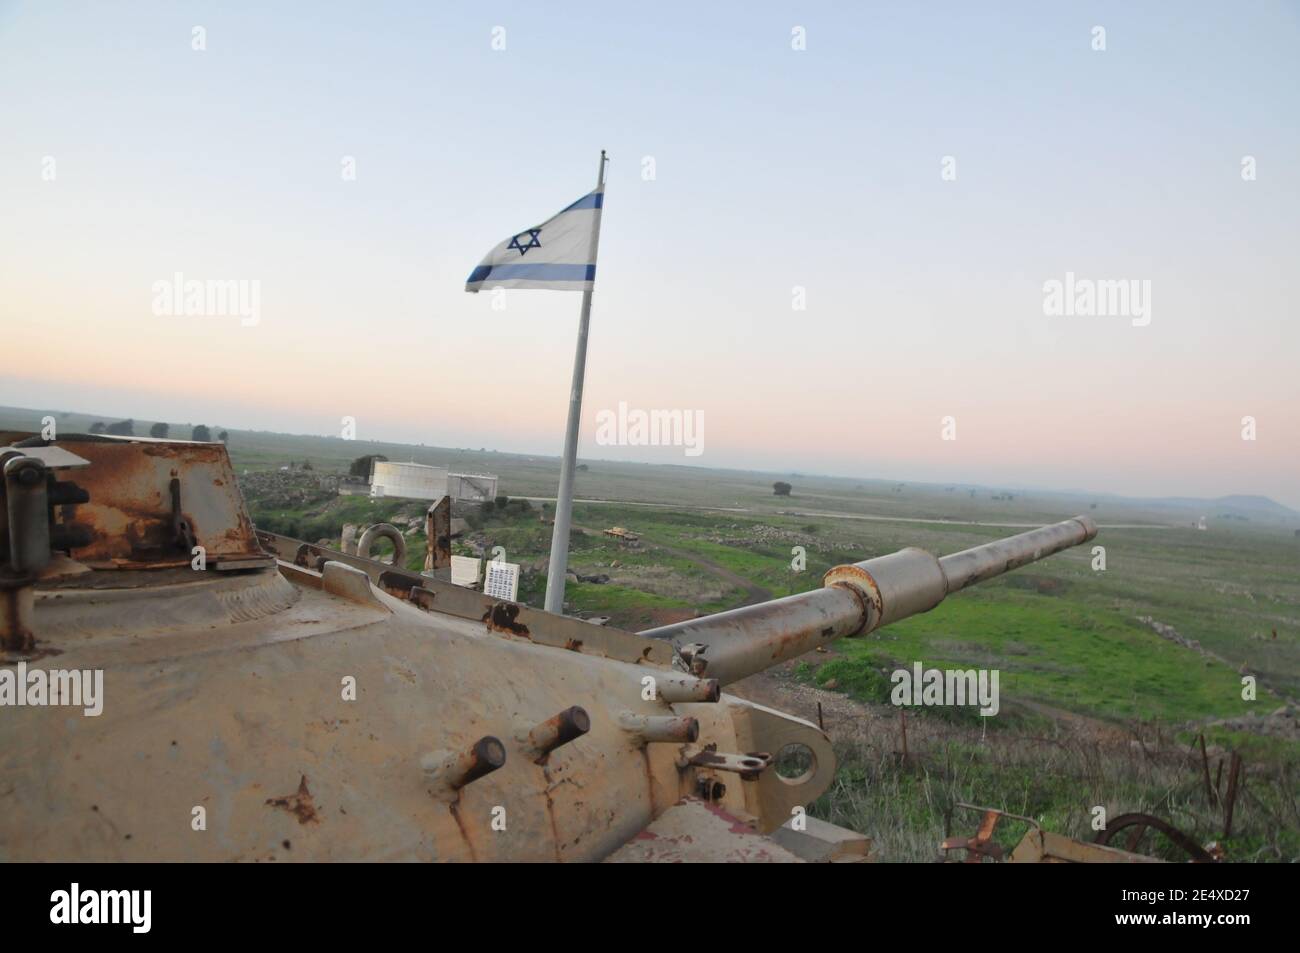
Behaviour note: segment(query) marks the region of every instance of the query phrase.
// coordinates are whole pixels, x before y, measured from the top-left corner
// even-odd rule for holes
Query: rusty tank
[[[501,601],[448,581],[450,507],[445,497],[428,509],[423,574],[255,529],[223,444],[88,435],[46,440],[23,432],[0,434],[4,500],[0,517],[0,854],[4,861],[472,861],[825,860],[865,854],[862,837],[802,815],[835,777],[835,752],[818,726],[724,692],[735,681],[825,645],[931,609],[952,593],[1094,538],[1096,526],[1083,516],[943,557],[910,549],[832,569],[815,590],[638,634]],[[806,756],[796,777],[775,771],[775,755],[793,748]]]

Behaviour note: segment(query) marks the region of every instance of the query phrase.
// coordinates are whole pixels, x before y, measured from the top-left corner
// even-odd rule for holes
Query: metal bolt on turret
[[[544,764],[552,751],[585,734],[590,730],[591,724],[589,714],[581,706],[572,706],[533,727],[527,734],[525,740],[537,764]]]
[[[642,743],[693,743],[699,738],[699,722],[695,717],[679,716],[642,715],[625,710],[619,717],[619,723],[625,730],[639,738]]]
[[[432,783],[431,791],[438,795],[453,795],[463,787],[503,766],[506,759],[505,747],[500,740],[492,736],[484,736],[467,749],[458,752],[438,751],[424,755],[420,764],[426,776]]]

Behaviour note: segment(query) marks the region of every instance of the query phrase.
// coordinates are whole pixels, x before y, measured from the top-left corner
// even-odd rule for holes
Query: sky
[[[594,187],[600,149],[610,153],[579,450],[583,457],[1158,496],[1262,494],[1300,508],[1300,4],[500,3],[0,2],[0,404],[276,431],[339,434],[346,416],[361,438],[557,455],[561,453],[581,295],[535,289],[466,295],[463,281],[492,246],[549,217]],[[597,444],[597,416],[625,402],[632,410],[678,410],[704,421],[701,450]],[[256,282],[259,316],[158,314],[155,283],[184,280]],[[1145,290],[1126,313],[1048,313],[1046,286],[1067,277]]]

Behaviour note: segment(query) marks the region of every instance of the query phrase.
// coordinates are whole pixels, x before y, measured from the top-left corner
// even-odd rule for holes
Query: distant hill
[[[1219,498],[1212,502],[1216,505],[1226,507],[1241,511],[1252,512],[1259,512],[1262,516],[1289,519],[1300,519],[1300,513],[1267,497],[1254,495],[1232,495]]]
[[[1256,495],[1230,495],[1213,499],[1204,499],[1180,497],[1158,501],[1183,508],[1196,519],[1203,515],[1210,519],[1229,519],[1285,525],[1300,524],[1300,513],[1267,497]]]

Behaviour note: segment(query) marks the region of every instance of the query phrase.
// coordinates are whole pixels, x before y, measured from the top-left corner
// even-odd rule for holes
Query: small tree
[[[223,443],[228,442],[228,431],[222,429],[218,435],[218,440]]]
[[[509,503],[509,497],[505,495],[498,495],[495,499],[495,506],[499,509],[504,510]]]
[[[106,429],[106,433],[115,435],[134,436],[134,420],[127,419],[110,424]]]
[[[96,420],[91,426],[88,433],[95,434],[101,434],[105,433],[105,423]]]
[[[168,437],[169,428],[169,424],[160,422],[152,425],[150,429],[150,436],[156,438],[164,439]]]
[[[774,491],[774,495],[779,496],[790,496],[792,489],[791,484],[783,481],[778,481],[773,484]]]
[[[205,425],[195,425],[192,429],[191,439],[195,441],[208,442],[212,439],[209,428]]]

